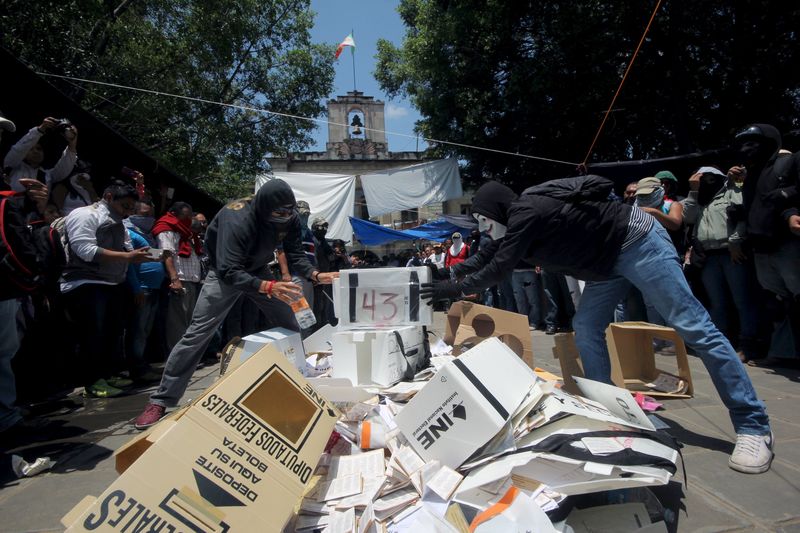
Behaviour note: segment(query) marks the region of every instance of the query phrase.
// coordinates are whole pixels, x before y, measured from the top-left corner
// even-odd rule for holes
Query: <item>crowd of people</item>
[[[62,377],[65,384],[81,385],[87,397],[112,398],[137,384],[161,383],[135,424],[140,429],[157,422],[180,398],[193,372],[204,359],[214,361],[226,341],[276,325],[301,331],[288,304],[304,296],[313,310],[317,324],[300,332],[305,336],[324,323],[335,324],[330,284],[340,270],[354,268],[429,266],[439,281],[425,293],[443,309],[448,301],[464,298],[527,315],[530,327],[551,334],[574,330],[587,376],[608,382],[609,368],[603,333],[609,320],[643,320],[675,327],[707,365],[740,436],[758,436],[756,459],[741,458],[738,442],[731,466],[756,471],[771,459],[772,440],[765,412],[751,387],[731,389],[733,381],[750,383],[740,363],[757,364],[771,354],[796,358],[800,352],[800,214],[798,210],[799,157],[783,150],[778,130],[768,124],[754,124],[736,136],[741,164],[725,169],[705,165],[686,178],[687,197],[677,195],[682,181],[667,169],[628,184],[621,198],[614,195],[608,181],[592,176],[547,182],[518,196],[505,186],[491,181],[478,189],[471,209],[479,225],[465,237],[458,231],[442,242],[424,242],[398,254],[348,253],[345,242],[327,238],[328,221],[315,216],[282,180],[271,180],[252,197],[227,204],[211,222],[180,198],[159,214],[141,173],[125,168],[102,189],[88,162],[78,159],[78,130],[71,122],[48,117],[24,134],[4,156],[3,183],[22,200],[29,217],[61,228],[67,259],[60,277],[42,294],[0,301],[0,432],[7,434],[26,427],[17,400],[11,362],[21,343],[16,316],[26,314],[22,335],[35,323],[57,324],[63,353],[68,354],[71,373]],[[41,168],[45,157],[40,140],[45,135],[60,135],[66,145],[52,169]],[[14,132],[16,125],[0,117],[0,132]],[[163,373],[155,370],[150,363],[167,360]]]

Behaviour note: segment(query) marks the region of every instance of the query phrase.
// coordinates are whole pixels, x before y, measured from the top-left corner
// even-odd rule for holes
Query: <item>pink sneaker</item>
[[[162,406],[150,403],[144,408],[144,410],[134,421],[134,427],[140,430],[145,429],[157,423],[165,414],[166,408]]]

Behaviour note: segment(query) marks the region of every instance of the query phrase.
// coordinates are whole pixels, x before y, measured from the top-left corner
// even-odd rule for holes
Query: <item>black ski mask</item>
[[[722,172],[712,167],[703,167],[697,171],[702,173],[699,186],[698,195],[698,204],[702,206],[708,206],[716,195],[725,185],[727,178]]]
[[[285,181],[278,179],[272,179],[265,183],[258,191],[255,198],[255,214],[257,222],[269,224],[281,240],[296,223],[299,227],[299,218],[295,207],[296,203],[293,192]],[[275,210],[283,212],[279,214],[272,214]]]

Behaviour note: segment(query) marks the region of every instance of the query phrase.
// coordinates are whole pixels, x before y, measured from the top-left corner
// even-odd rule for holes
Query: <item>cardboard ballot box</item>
[[[611,380],[616,386],[630,390],[643,392],[651,396],[662,398],[691,398],[693,394],[693,387],[686,349],[683,341],[674,329],[643,322],[611,323],[605,332],[609,351],[611,368]],[[584,377],[579,353],[574,341],[574,334],[556,334],[554,356],[560,360],[565,390],[574,393],[579,393],[572,376]],[[677,372],[668,372],[657,367],[653,342],[654,338],[674,342],[677,367]]]
[[[333,289],[335,314],[339,319],[339,328],[376,326],[380,327],[409,325],[414,326],[431,325],[433,321],[433,308],[420,300],[420,285],[431,281],[431,270],[425,266],[404,268],[352,269],[341,272],[340,278],[334,281]]]
[[[280,529],[303,494],[340,413],[310,386],[299,372],[274,345],[268,345],[248,359],[232,373],[226,375],[178,416],[159,423],[149,435],[137,437],[135,444],[126,446],[126,470],[99,498],[81,512],[68,531],[96,530],[103,531],[164,530],[183,531],[242,531]],[[144,452],[135,459],[136,447]]]
[[[478,449],[497,434],[535,383],[535,375],[511,349],[495,337],[482,342],[443,367],[407,405],[397,415],[394,421],[417,453],[426,461],[438,460],[442,464],[455,469]]]
[[[332,377],[349,379],[353,385],[370,385],[389,386],[402,379],[407,372],[415,375],[425,358],[422,326],[405,326],[396,328],[378,328],[366,330],[354,330],[338,331],[332,334],[333,354],[334,352]]]
[[[527,316],[468,302],[461,301],[453,303],[447,313],[446,331],[443,341],[453,346],[453,354],[456,355],[485,339],[492,337],[497,337],[510,348],[533,370],[534,366],[532,347],[532,341]]]
[[[220,369],[221,376],[231,371],[265,346],[272,344],[304,375],[306,374],[306,366],[304,346],[299,333],[282,327],[278,327],[249,335],[242,338],[234,347],[228,347]]]

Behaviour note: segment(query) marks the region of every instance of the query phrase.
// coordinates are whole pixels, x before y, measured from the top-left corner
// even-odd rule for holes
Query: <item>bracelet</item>
[[[275,280],[270,280],[268,283],[267,289],[266,292],[267,296],[272,296],[272,291],[274,286],[276,282]]]
[[[320,272],[318,271],[313,271],[312,274],[311,279],[312,277],[312,281],[319,283],[319,278]]]

